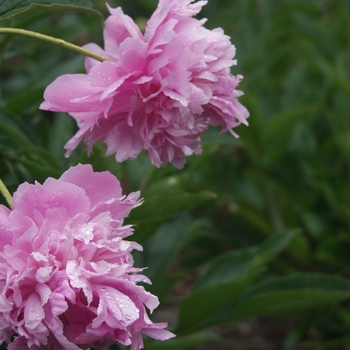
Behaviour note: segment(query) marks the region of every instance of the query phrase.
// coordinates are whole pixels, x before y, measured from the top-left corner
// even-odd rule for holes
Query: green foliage
[[[139,240],[142,241],[155,231],[156,226],[157,227],[168,218],[172,216],[191,209],[195,208],[206,201],[215,197],[211,192],[203,191],[192,194],[184,192],[180,192],[168,194],[163,192],[148,197],[145,190],[145,200],[147,204],[134,209],[129,218],[128,221],[142,227],[142,231],[139,236]]]
[[[225,313],[228,307],[238,299],[241,292],[247,288],[262,272],[264,266],[289,244],[294,232],[289,232],[269,239],[262,243],[260,246],[237,250],[222,254],[209,262],[207,270],[198,280],[193,289],[193,291],[182,303],[179,314],[179,325],[178,332],[186,332],[203,328],[223,322],[215,315]],[[226,321],[232,320],[227,317]],[[232,319],[237,319],[234,315]]]
[[[134,255],[137,266],[148,266],[145,272],[154,284],[146,288],[160,297],[161,305],[158,312],[171,311],[170,328],[175,329],[179,337],[164,343],[146,340],[146,349],[190,349],[201,343],[219,340],[213,327],[264,315],[275,315],[298,320],[285,342],[286,349],[296,343],[315,349],[349,348],[350,310],[348,305],[350,286],[349,252],[350,246],[350,71],[350,1],[304,0],[209,0],[199,17],[207,17],[209,28],[223,27],[237,48],[238,66],[232,69],[233,74],[243,74],[241,102],[250,110],[249,127],[238,127],[239,140],[212,128],[203,137],[203,154],[189,158],[186,167],[180,171],[171,166],[156,169],[150,165],[146,154],[142,154],[135,160],[117,164],[113,157],[106,157],[103,145],[96,145],[90,158],[82,145],[66,160],[63,147],[77,129],[70,116],[39,111],[44,88],[60,74],[83,72],[83,57],[48,44],[17,36],[0,35],[0,176],[12,193],[24,181],[44,181],[48,176],[58,177],[73,164],[90,162],[97,171],[109,170],[121,180],[125,193],[140,189],[144,204],[132,212],[127,222],[136,225],[133,240],[142,243],[145,251]],[[101,16],[107,14],[103,0],[63,0],[51,1],[5,0],[0,3],[0,25],[23,28],[58,37],[78,45],[94,42],[102,44]],[[139,24],[150,15],[158,2],[154,0],[110,0],[112,6],[122,5],[125,12],[137,19]]]
[[[99,12],[91,8],[92,4],[90,0],[56,0],[54,3],[50,0],[37,0],[33,1],[29,0],[4,0],[0,5],[0,21],[12,18],[19,15],[27,15],[30,13],[40,11],[56,12],[67,11],[73,12],[73,11],[89,13],[95,16],[100,20],[103,21],[103,18]]]
[[[103,27],[103,17],[101,13],[91,8],[86,6],[90,5],[90,1],[77,1],[63,0],[59,3],[51,4],[51,1],[39,1],[34,2],[26,1],[22,3],[9,12],[5,12],[1,15],[1,11],[2,7],[0,7],[0,21],[7,20],[20,15],[27,15],[31,13],[44,12],[50,12],[54,13],[61,12],[79,12],[89,14],[95,16],[100,22]],[[72,5],[73,2],[77,5]]]

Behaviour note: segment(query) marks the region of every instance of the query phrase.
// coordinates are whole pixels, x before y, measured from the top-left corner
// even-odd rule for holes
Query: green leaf
[[[208,324],[208,319],[210,320],[213,315],[222,310],[233,300],[235,300],[240,293],[255,280],[258,275],[262,273],[263,269],[255,267],[255,269],[251,268],[246,271],[244,275],[238,277],[230,282],[224,283],[218,283],[214,285],[210,285],[202,289],[192,293],[182,302],[179,314],[179,326],[175,333],[185,333],[205,328],[214,324]]]
[[[292,230],[274,236],[267,239],[259,245],[244,249],[232,251],[221,255],[213,260],[212,261],[206,271],[198,280],[193,290],[198,290],[206,286],[218,283],[219,282],[229,282],[241,276],[252,266],[262,266],[269,262],[289,244],[295,236],[297,232],[296,230]]]
[[[295,234],[295,231],[291,231],[268,239],[258,246],[231,252],[221,255],[213,260],[209,265],[208,269],[198,280],[191,294],[185,299],[180,308],[179,317],[179,325],[178,332],[182,332],[201,329],[207,326],[213,316],[225,310],[227,306],[231,304],[246,287],[253,282],[258,275],[263,271],[263,266],[272,259],[288,245]]]
[[[206,344],[209,342],[214,342],[220,339],[219,335],[213,332],[209,331],[203,331],[194,333],[184,336],[178,336],[165,342],[153,341],[145,341],[145,349],[150,350],[174,350],[185,349],[189,347],[193,347],[200,344]]]
[[[269,143],[277,137],[280,137],[285,139],[288,134],[292,131],[294,126],[300,121],[300,119],[305,117],[305,115],[311,115],[315,113],[316,107],[313,105],[299,105],[291,109],[277,113],[270,119],[268,123],[263,130],[263,135],[265,143]]]
[[[144,241],[150,234],[156,230],[163,221],[175,215],[195,208],[209,200],[216,198],[214,193],[207,191],[203,191],[196,193],[189,193],[185,192],[164,194],[164,193],[155,194],[148,197],[145,196],[145,204],[138,207],[133,210],[127,221],[129,223],[140,226],[142,230],[137,231],[137,236],[138,242]]]
[[[310,309],[322,307],[343,301],[350,298],[350,280],[341,277],[323,274],[313,273],[300,273],[298,274],[268,279],[258,283],[248,288],[238,299],[234,300],[222,310],[214,315],[203,323],[203,327],[206,327],[227,322],[232,322],[252,317],[263,315],[297,315]]]
[[[151,181],[144,186],[143,194],[146,196],[156,195],[160,193],[164,194],[165,193],[172,193],[176,194],[182,191],[186,188],[186,184],[190,181],[190,174],[186,173],[178,173],[178,174],[157,179]]]
[[[148,239],[144,245],[144,252],[142,253],[145,258],[146,266],[149,266],[146,272],[147,276],[153,280],[159,276],[163,276],[166,271],[169,267],[180,251],[185,245],[191,241],[191,237],[198,237],[195,233],[199,227],[203,227],[203,222],[194,221],[187,216],[182,215],[177,219],[163,225],[161,227],[157,232]]]
[[[156,195],[145,198],[147,205],[141,206],[133,211],[135,217],[137,221],[147,222],[154,221],[163,221],[169,217],[185,211],[190,210],[200,205],[209,200],[216,198],[214,193],[207,191],[202,191],[197,193],[187,193],[185,192],[167,195],[161,194]]]
[[[152,280],[152,285],[147,289],[161,299],[163,298],[178,279],[184,276],[180,274],[173,275],[167,274],[174,261],[179,255],[182,249],[189,243],[205,232],[203,228],[206,223],[202,221],[195,221],[185,214],[176,219],[162,225],[143,245],[145,250],[134,258],[139,259],[136,265],[149,267],[145,270],[144,274]],[[137,239],[138,232],[136,232],[135,239]]]
[[[33,88],[35,89],[31,89],[22,91],[15,95],[10,97],[7,101],[6,104],[6,109],[12,113],[16,114],[20,114],[22,112],[27,110],[32,107],[33,107],[33,103],[37,101],[42,101],[43,92],[43,88]]]
[[[349,253],[350,245],[350,240],[349,235],[345,234],[338,236],[332,235],[322,240],[316,253],[317,259],[323,262],[326,262],[336,267],[341,268],[350,266],[350,257]]]
[[[3,0],[2,4],[0,6],[0,15],[1,15],[15,8],[25,2],[27,0]]]
[[[32,143],[23,130],[19,125],[19,123],[16,123],[6,111],[0,108],[0,146],[3,142],[4,145],[14,144],[19,148],[23,147],[24,148],[32,147]]]
[[[300,125],[301,121],[304,121],[306,114],[308,117],[307,123],[312,122],[316,115],[314,106],[306,105],[297,105],[297,106],[278,113],[273,116],[265,126],[262,132],[263,139],[267,149],[264,155],[264,164],[269,165],[275,164],[285,153],[292,134],[296,127]]]
[[[237,201],[238,207],[238,211],[240,215],[249,225],[253,226],[261,232],[266,236],[270,236],[274,231],[274,229],[264,214],[256,209],[254,206],[249,203],[239,200]]]
[[[45,165],[51,166],[55,168],[60,169],[60,165],[51,152],[44,147],[40,146],[36,146],[38,147],[33,147],[27,151],[26,152],[22,152],[23,155],[29,159],[32,158],[33,160],[34,161],[39,163]]]
[[[40,11],[45,12],[79,12],[88,14],[93,16],[100,22],[103,27],[104,23],[104,19],[102,14],[98,11],[91,8],[93,6],[89,0],[56,0],[54,4],[48,0],[36,0],[35,3],[30,3],[32,2],[27,0],[22,2],[17,6],[13,7],[7,11],[1,11],[2,7],[0,5],[0,21],[12,18],[16,16],[23,15],[27,15],[31,13]]]
[[[64,157],[65,151],[64,146],[68,140],[74,133],[74,122],[72,118],[66,114],[62,113],[56,113],[54,117],[54,121],[53,126],[50,131],[50,134],[48,147],[51,153],[63,168],[68,164],[68,160]]]
[[[243,145],[241,140],[235,137],[229,133],[225,133],[221,134],[220,132],[220,128],[216,127],[212,127],[214,128],[211,128],[207,131],[201,136],[203,146],[204,145],[211,145],[224,144],[233,145],[241,147]]]
[[[92,5],[93,5],[91,0],[53,0],[55,1],[49,0],[26,0],[23,2],[21,2],[21,6],[28,6],[32,4],[44,4],[49,5],[53,4],[54,5],[59,4],[68,5],[90,7],[91,9]]]
[[[39,164],[38,162],[28,159],[18,159],[19,163],[21,163],[30,173],[34,175],[35,179],[41,183],[42,183],[49,177],[58,178],[60,177],[62,173],[61,169],[54,167],[50,165],[43,164]]]

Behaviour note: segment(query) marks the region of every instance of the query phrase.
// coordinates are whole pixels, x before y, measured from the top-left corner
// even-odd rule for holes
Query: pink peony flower
[[[133,267],[132,249],[143,250],[137,243],[124,240],[134,232],[130,226],[123,226],[123,220],[133,208],[141,204],[138,191],[123,197],[119,181],[109,172],[95,173],[90,165],[78,165],[65,172],[59,180],[48,178],[43,185],[38,183],[31,185],[27,183],[20,185],[13,198],[13,211],[0,205],[0,342],[7,341],[9,349],[72,350],[94,348],[104,349],[115,342],[131,346],[132,350],[142,349],[143,345],[141,333],[163,340],[173,337],[173,334],[163,329],[167,323],[153,324],[147,316],[145,306],[152,311],[158,304],[158,299],[137,283],[150,281],[139,273],[142,269]]]
[[[202,153],[200,135],[211,126],[220,125],[223,132],[229,131],[236,136],[232,129],[242,123],[247,124],[248,111],[239,103],[237,97],[243,93],[235,89],[243,76],[231,76],[230,67],[236,64],[234,47],[221,28],[210,30],[203,27],[205,20],[200,21],[191,17],[197,14],[208,1],[199,1],[192,4],[192,0],[160,0],[158,7],[148,22],[144,36],[130,17],[124,14],[120,7],[113,9],[108,6],[111,16],[106,20],[104,32],[105,51],[95,44],[88,44],[86,48],[111,60],[102,62],[87,58],[85,63],[87,74],[76,74],[60,76],[46,89],[41,109],[53,111],[68,112],[77,122],[80,129],[76,134],[65,146],[68,157],[82,140],[87,144],[89,154],[95,141],[101,139],[107,146],[107,155],[116,154],[116,159],[119,163],[129,158],[134,159],[143,149],[147,150],[152,163],[158,167],[171,161],[178,169],[183,167],[187,155]]]

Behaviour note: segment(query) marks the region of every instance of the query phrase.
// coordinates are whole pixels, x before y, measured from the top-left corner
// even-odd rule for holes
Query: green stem
[[[8,204],[11,209],[12,209],[12,197],[10,193],[5,185],[1,179],[0,180],[0,191],[4,197]]]
[[[41,40],[46,41],[51,43],[68,49],[74,51],[102,62],[105,61],[111,61],[111,60],[95,53],[85,49],[79,46],[72,44],[61,39],[59,39],[49,36],[35,32],[22,29],[18,28],[0,28],[0,33],[6,33],[17,34],[27,36]]]

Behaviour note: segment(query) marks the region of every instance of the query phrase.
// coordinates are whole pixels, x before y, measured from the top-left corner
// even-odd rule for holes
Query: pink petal
[[[106,171],[102,172],[94,172],[90,164],[79,164],[72,168],[71,168],[62,175],[60,179],[65,182],[73,184],[84,190],[85,194],[89,197],[92,209],[100,202],[105,202],[122,196],[122,191],[120,185],[120,183],[117,178],[113,176],[110,172]]]
[[[40,298],[36,293],[32,293],[28,298],[25,303],[24,314],[24,319],[26,328],[31,329],[33,329],[37,327],[41,322],[45,316],[45,315],[41,302]]]

